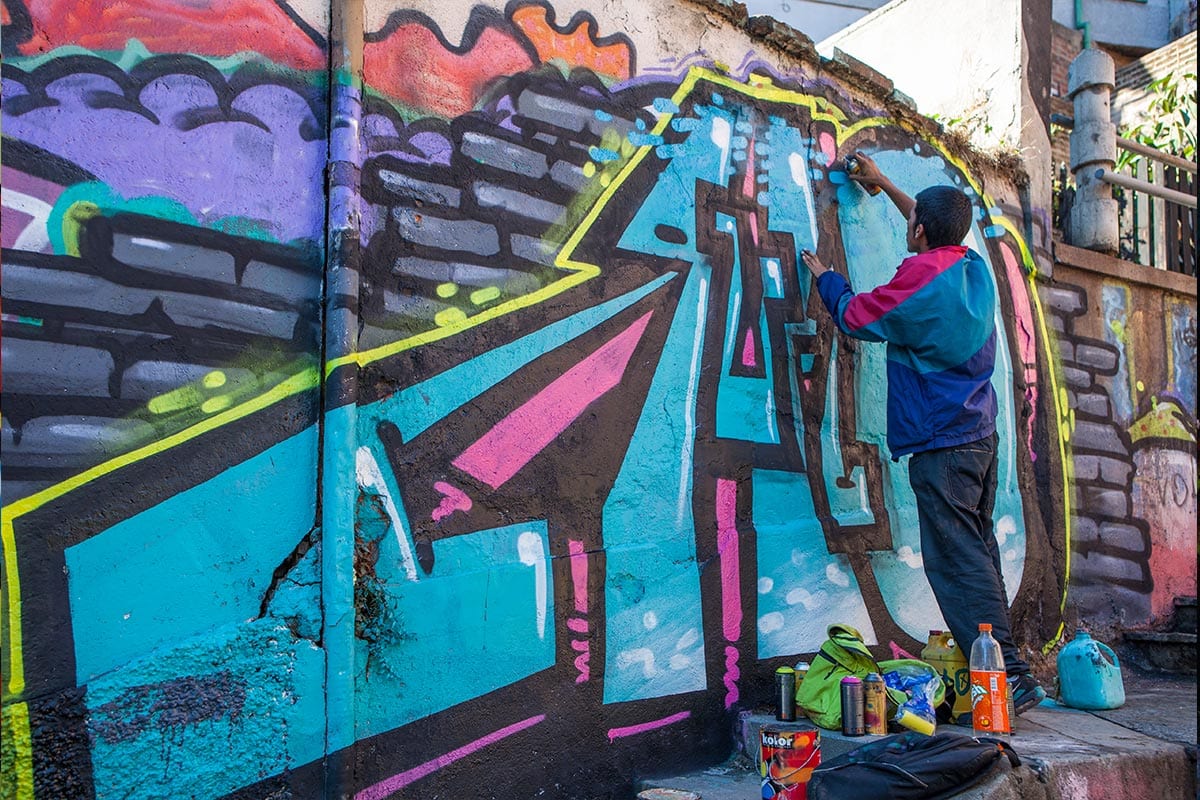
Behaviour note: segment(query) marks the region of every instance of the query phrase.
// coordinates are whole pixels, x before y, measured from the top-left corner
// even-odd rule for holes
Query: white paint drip
[[[544,639],[547,613],[547,600],[548,596],[547,579],[548,573],[545,553],[542,542],[542,537],[531,531],[525,531],[520,534],[517,543],[518,554],[522,564],[535,567],[536,621],[539,639]]]
[[[356,479],[360,488],[374,492],[383,500],[384,506],[395,532],[405,573],[410,581],[418,581],[417,565],[414,557],[411,536],[398,511],[386,482],[374,455],[368,447],[362,445],[356,452]]]
[[[920,569],[923,565],[923,557],[920,553],[916,553],[911,546],[904,545],[896,551],[897,558],[900,562],[913,569]]]
[[[728,169],[731,141],[731,127],[728,120],[719,116],[713,118],[713,125],[711,133],[711,141],[721,150],[721,156],[717,183],[722,186],[725,182],[725,175]]]
[[[784,626],[784,618],[782,613],[778,612],[771,612],[759,618],[758,627],[762,634],[769,634],[781,630]]]
[[[682,438],[682,452],[680,462],[680,478],[677,496],[676,525],[681,530],[691,497],[688,488],[693,465],[695,420],[694,409],[696,398],[704,328],[703,324],[696,324],[694,328],[693,350],[689,371],[688,386],[684,406],[684,428]],[[706,278],[700,277],[699,284],[697,306],[697,320],[703,321],[707,304],[708,283]]]
[[[788,592],[786,599],[787,605],[801,605],[807,610],[811,610],[816,607],[817,603],[816,599],[810,592],[803,588],[797,588]]]
[[[649,648],[637,648],[621,652],[617,655],[616,664],[617,668],[622,670],[638,664],[642,666],[643,675],[647,678],[654,678],[658,673],[655,664],[655,655]]]
[[[767,594],[772,591],[774,584],[774,579],[767,577],[759,578],[758,585],[758,590],[759,594]]]
[[[829,581],[839,586],[844,588],[849,586],[850,581],[844,570],[837,563],[829,563],[826,568],[826,576]]]

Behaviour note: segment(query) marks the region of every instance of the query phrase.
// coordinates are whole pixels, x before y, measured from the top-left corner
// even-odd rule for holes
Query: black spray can
[[[843,677],[840,685],[841,699],[842,733],[847,736],[860,736],[865,734],[864,713],[864,693],[862,681],[858,677],[852,676]]]
[[[782,721],[796,721],[796,716],[795,691],[796,691],[795,672],[792,667],[784,666],[778,668],[775,673],[775,687],[776,719]]]

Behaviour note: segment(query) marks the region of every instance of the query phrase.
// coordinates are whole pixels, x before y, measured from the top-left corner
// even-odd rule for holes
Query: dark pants
[[[1013,641],[998,546],[994,534],[992,517],[997,483],[996,435],[975,442],[913,454],[909,461],[909,474],[918,509],[923,560],[926,575],[950,631],[968,659],[981,622],[990,622],[1003,654],[1008,675],[1028,673],[1031,669],[1020,656]]]

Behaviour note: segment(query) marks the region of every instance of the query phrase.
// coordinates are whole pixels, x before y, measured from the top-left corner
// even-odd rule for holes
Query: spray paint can
[[[882,676],[878,673],[869,673],[863,681],[864,705],[864,722],[867,735],[887,735],[887,697]]]
[[[776,696],[776,719],[782,721],[796,721],[795,685],[796,676],[793,667],[783,666],[775,670]]]
[[[805,711],[800,702],[800,694],[802,685],[811,665],[805,661],[800,661],[794,666],[795,678],[795,684],[796,712],[798,716],[807,716]]]
[[[844,162],[846,172],[851,175],[858,175],[861,171],[861,163],[855,155],[845,157]],[[863,189],[873,196],[879,194],[882,189],[877,185],[862,185]]]
[[[865,734],[864,713],[864,693],[862,680],[855,676],[847,676],[840,681],[841,700],[842,734],[848,736],[860,736]]]

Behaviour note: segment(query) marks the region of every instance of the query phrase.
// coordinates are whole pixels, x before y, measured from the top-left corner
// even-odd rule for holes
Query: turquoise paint
[[[322,620],[320,587],[321,573],[320,546],[313,546],[280,583],[267,609],[267,616],[286,622],[291,630],[302,638],[314,641],[320,641]]]
[[[547,522],[537,520],[490,530],[484,530],[434,541],[434,571],[413,581],[405,575],[395,536],[380,537],[376,576],[395,638],[372,646],[357,639],[360,673],[355,705],[356,737],[360,739],[387,731],[468,701],[555,665],[554,591],[552,584]]]
[[[604,698],[606,704],[705,689],[706,685],[703,630],[692,504],[692,486],[696,396],[707,303],[708,268],[699,265],[690,272],[636,428],[602,515],[606,570],[605,590],[606,632]]]
[[[770,341],[766,333],[765,306],[760,314],[759,323],[753,333],[762,346],[764,364],[768,365],[767,376],[763,378],[752,378],[730,374],[735,359],[740,359],[745,331],[738,328],[741,298],[742,276],[739,235],[735,219],[719,212],[715,217],[718,232],[729,234],[734,240],[733,250],[734,256],[728,296],[722,358],[722,367],[717,389],[716,429],[718,437],[746,441],[777,444],[779,439],[775,418],[775,408],[770,367],[772,360]]]
[[[321,581],[323,612],[323,641],[326,658],[327,685],[325,695],[326,736],[329,752],[336,752],[354,743],[354,701],[357,670],[355,658],[354,548],[356,481],[356,404],[350,403],[327,412],[324,419],[322,484],[320,488],[322,498]]]
[[[802,250],[816,250],[816,221],[813,206],[813,196],[807,164],[810,144],[806,142],[800,130],[786,125],[781,119],[771,117],[770,137],[775,154],[764,167],[768,172],[773,190],[769,196],[768,230],[793,234],[797,255]],[[793,267],[797,269],[798,285],[803,287],[810,282],[811,276],[798,260]]]
[[[364,441],[371,439],[379,422],[386,420],[397,425],[405,440],[409,441],[456,409],[478,396],[542,355],[568,343],[613,317],[676,277],[674,272],[658,277],[644,286],[548,326],[513,342],[495,349],[359,410],[360,430],[364,432]]]
[[[255,617],[274,570],[313,526],[316,512],[314,477],[317,472],[317,430],[314,426],[201,484],[176,495],[112,527],[65,551],[77,674],[81,685],[174,641]]]
[[[875,643],[874,630],[855,578],[844,556],[830,554],[813,502],[808,476],[802,473],[765,470],[753,470],[753,521],[757,536],[757,657],[761,659],[815,651],[825,639],[827,626],[836,622],[852,625],[861,631],[868,643]]]
[[[134,800],[180,797],[183,786],[190,797],[218,797],[294,767],[320,759],[324,753],[324,653],[311,641],[296,639],[277,619],[268,618],[213,628],[92,679],[87,685],[88,731],[91,741],[91,768],[98,798],[118,797]]]
[[[822,420],[820,439],[822,455],[822,467],[821,478],[824,482],[832,517],[842,526],[870,525],[876,521],[870,508],[864,472],[861,466],[854,466],[849,475],[844,475],[840,417],[846,400],[838,396],[838,351],[839,339],[835,337],[831,342],[828,354],[828,375],[825,385],[825,413]],[[869,429],[863,429],[861,415],[856,420],[856,440],[865,440]],[[837,481],[840,476],[850,480],[851,486],[843,488]],[[856,381],[856,389],[866,382]]]
[[[196,219],[182,203],[165,197],[149,196],[126,199],[102,182],[95,181],[72,185],[64,189],[55,202],[46,222],[48,236],[54,253],[60,255],[67,254],[67,246],[63,236],[65,215],[77,202],[93,203],[106,216],[121,212],[137,213],[190,225],[198,225]]]
[[[781,261],[777,258],[760,258],[760,266],[765,299],[784,299],[784,291]]]

